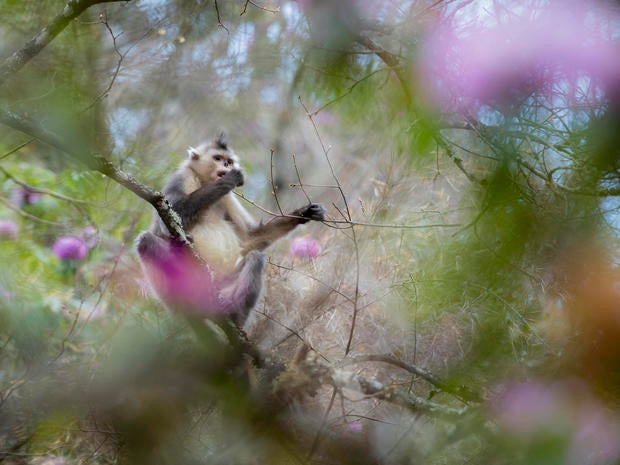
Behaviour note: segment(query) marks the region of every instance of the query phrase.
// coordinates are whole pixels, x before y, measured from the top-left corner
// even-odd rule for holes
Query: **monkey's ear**
[[[201,157],[200,156],[197,150],[194,148],[190,146],[187,151],[188,155],[188,157],[192,160],[197,160]]]
[[[218,135],[214,141],[215,145],[219,148],[223,150],[228,150],[228,142],[226,138],[226,135],[224,131],[221,131]]]

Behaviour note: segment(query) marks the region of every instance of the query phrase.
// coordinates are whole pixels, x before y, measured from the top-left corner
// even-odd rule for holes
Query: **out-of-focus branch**
[[[371,362],[381,362],[393,365],[403,369],[424,379],[440,390],[450,394],[465,402],[472,401],[481,401],[480,395],[468,388],[459,386],[455,388],[439,378],[426,369],[403,361],[391,355],[375,354],[369,355],[358,355],[342,362],[347,365],[352,363]]]
[[[91,202],[80,199],[75,198],[66,196],[57,192],[42,188],[33,186],[18,178],[0,166],[0,171],[5,177],[28,191],[28,192],[33,193],[48,195],[57,199],[73,203],[80,204],[90,204]]]
[[[87,167],[99,172],[115,181],[152,205],[155,209],[168,229],[173,238],[189,243],[181,223],[180,219],[162,193],[154,190],[141,183],[132,176],[117,167],[104,157],[97,156],[86,160]],[[77,159],[84,160],[84,156],[66,144],[55,134],[40,126],[36,123],[16,113],[0,109],[0,123],[37,139]]]
[[[578,195],[598,197],[610,197],[620,195],[620,187],[614,186],[604,187],[600,186],[590,189],[578,189],[569,187],[562,184],[553,179],[553,171],[542,171],[527,161],[522,156],[518,155],[513,158],[518,165],[526,169],[528,172],[542,180],[552,188],[567,193]],[[474,131],[481,141],[485,143],[489,149],[500,156],[507,157],[513,155],[505,153],[505,147],[497,141],[497,128],[486,125],[470,117],[469,117],[465,128]],[[522,131],[508,131],[506,134],[512,137],[533,141],[553,150],[569,155],[573,154],[560,144],[551,144],[539,137]]]
[[[357,42],[364,47],[375,54],[393,71],[400,83],[403,91],[405,95],[406,101],[408,107],[412,105],[413,101],[409,87],[408,81],[401,68],[400,63],[400,59],[399,57],[384,49],[367,36],[363,35],[359,35],[356,39]]]
[[[455,408],[430,401],[395,387],[386,385],[374,379],[369,379],[339,368],[334,367],[320,358],[314,351],[306,350],[299,353],[291,368],[297,371],[300,376],[293,375],[291,386],[302,392],[312,395],[321,385],[330,385],[338,390],[347,389],[369,396],[402,406],[416,413],[422,413],[445,418],[460,418],[470,411],[470,407]],[[278,387],[279,391],[286,390],[288,377],[280,375],[280,380],[285,382]]]
[[[386,50],[366,36],[360,35],[356,39],[358,43],[374,53],[393,71],[400,83],[405,97],[405,101],[407,108],[411,109],[413,106],[413,101],[407,78],[404,74],[401,65],[401,61],[398,56]],[[437,144],[441,147],[464,175],[473,183],[479,183],[482,182],[466,170],[460,158],[455,156],[454,150],[448,144],[441,135],[438,130],[431,130],[432,135]]]
[[[30,40],[10,56],[4,60],[0,66],[0,86],[34,57],[76,18],[91,6],[101,3],[108,3],[124,1],[132,1],[130,0],[69,0],[65,6],[63,11],[54,18],[51,23],[44,27]]]

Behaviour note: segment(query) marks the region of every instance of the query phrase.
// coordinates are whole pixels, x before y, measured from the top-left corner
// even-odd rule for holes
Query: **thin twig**
[[[2,167],[0,167],[0,171],[3,175],[15,183],[19,185],[30,192],[35,193],[41,194],[48,195],[55,198],[73,203],[82,204],[88,204],[92,205],[94,202],[87,201],[66,196],[62,194],[46,189],[33,186],[17,178]]]
[[[278,9],[280,8],[272,9],[256,4],[254,1],[250,0],[246,0],[242,11],[239,16],[243,16],[246,13],[248,4],[250,4],[255,7],[261,10],[269,12],[274,14],[278,14],[280,10]]]
[[[21,209],[15,206],[7,199],[3,197],[0,197],[0,203],[4,204],[8,208],[14,211],[18,214],[26,219],[34,221],[38,223],[53,226],[62,226],[60,223],[54,222],[40,218],[29,213],[28,213]]]
[[[273,169],[273,165],[274,149],[270,149],[270,181],[272,189],[272,194],[276,203],[278,210],[280,213],[280,215],[284,215],[283,211],[280,204],[277,191],[277,186],[274,181]]]
[[[293,151],[292,156],[292,158],[294,167],[299,184],[299,187],[305,196],[309,204],[310,202],[311,204],[311,200],[309,196],[305,190],[296,161],[296,155]],[[291,183],[290,187],[296,187],[296,185],[292,184]]]
[[[218,2],[217,0],[214,0],[214,6],[216,11],[217,21],[217,26],[223,28],[229,35],[230,33],[230,32],[228,28],[222,23],[219,9]]]
[[[35,140],[37,140],[35,138],[31,138],[29,139],[10,150],[6,153],[4,155],[0,156],[0,160],[2,160],[17,152],[34,141]]]

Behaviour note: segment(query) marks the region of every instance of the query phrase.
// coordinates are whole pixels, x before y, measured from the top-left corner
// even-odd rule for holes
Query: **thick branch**
[[[9,78],[18,71],[29,61],[34,57],[58,35],[61,31],[67,27],[69,23],[90,7],[99,3],[107,3],[123,1],[131,1],[129,0],[69,0],[62,12],[55,17],[50,24],[41,29],[35,36],[9,57],[4,60],[0,67],[0,86]]]

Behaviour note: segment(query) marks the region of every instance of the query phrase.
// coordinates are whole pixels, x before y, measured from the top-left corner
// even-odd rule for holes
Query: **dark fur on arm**
[[[297,226],[305,223],[311,220],[320,221],[324,219],[325,210],[319,204],[310,204],[292,212],[287,216],[277,217],[267,223],[258,225],[257,227],[249,231],[248,237],[244,245],[244,251],[257,250],[263,250],[276,240],[282,237],[291,231]]]
[[[167,197],[171,203],[173,208],[180,216],[182,220],[184,229],[188,229],[195,225],[199,218],[201,213],[203,212],[239,185],[243,184],[243,175],[239,170],[233,169],[215,182],[202,187],[189,194],[185,194],[182,189],[182,178],[173,179],[165,191]]]

